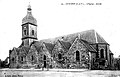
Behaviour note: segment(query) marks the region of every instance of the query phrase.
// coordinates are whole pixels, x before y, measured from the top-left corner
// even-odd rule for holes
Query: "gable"
[[[41,51],[42,46],[42,42],[38,41],[34,42],[33,46],[34,46],[39,54]]]
[[[59,52],[64,53],[66,52],[61,43],[60,40],[58,40],[55,45],[52,51],[53,55],[54,54]]]
[[[19,51],[18,52],[19,56],[20,54],[23,55],[27,55],[29,52],[30,47],[28,46],[22,46],[22,47],[18,49]]]
[[[54,49],[63,48],[63,47],[60,41],[58,40],[55,45],[54,48]]]
[[[72,52],[77,50],[81,50],[86,51],[86,46],[85,48],[84,44],[81,43],[77,37],[71,46],[69,50],[69,52],[73,51]]]
[[[34,54],[32,53],[37,54],[38,53],[34,45],[32,45],[29,50],[28,54]]]
[[[50,43],[46,43],[44,42],[46,48],[51,54],[53,49],[55,45],[55,44]]]
[[[13,49],[9,51],[11,52],[10,55],[13,56],[17,55],[17,53],[16,49],[18,48],[13,48]]]
[[[42,54],[46,55],[49,59],[51,56],[51,55],[49,51],[46,47],[45,43],[43,43],[42,46],[41,50]]]
[[[77,37],[71,46],[69,50],[69,53],[72,53],[77,50],[85,51],[89,51],[96,52],[96,51],[87,41],[80,39]]]

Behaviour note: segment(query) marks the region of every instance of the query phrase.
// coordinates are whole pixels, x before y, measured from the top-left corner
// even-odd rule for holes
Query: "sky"
[[[38,40],[46,39],[49,38],[53,38],[64,35],[80,32],[93,29],[98,33],[110,44],[110,48],[113,53],[114,53],[114,57],[118,57],[120,54],[120,46],[119,48],[120,40],[120,7],[119,0],[0,0],[0,59],[4,60],[5,58],[9,56],[9,50],[13,48],[13,47],[17,47],[21,44],[22,30],[22,26],[21,28],[22,23],[22,19],[26,16],[27,12],[27,8],[30,2],[31,7],[33,16],[37,19],[37,26],[38,24],[37,30]],[[78,3],[81,5],[68,5],[66,4],[68,3]],[[88,3],[92,3],[95,5],[88,5]],[[96,3],[101,3],[101,5],[96,5]],[[61,4],[65,4],[67,5],[61,5]]]

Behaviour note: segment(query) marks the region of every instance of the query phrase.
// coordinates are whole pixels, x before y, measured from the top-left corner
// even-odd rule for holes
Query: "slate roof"
[[[47,41],[47,42],[52,41],[50,42],[55,43],[57,40],[62,39],[64,41],[68,42],[72,44],[76,38],[76,37],[80,37],[79,38],[87,41],[88,42],[93,44],[94,43],[107,43],[103,38],[103,37],[98,34],[95,30],[89,30],[80,32],[76,33],[70,34],[64,36],[56,37],[57,38],[43,40],[44,42]]]
[[[91,46],[93,45],[91,45],[86,41],[81,39],[78,41],[81,41],[89,51],[91,51],[98,52],[94,49],[95,48]]]
[[[64,36],[56,37],[57,38],[44,39],[36,42],[40,42],[38,43],[41,44],[44,42],[46,43],[50,43],[55,44],[59,39],[60,41],[63,40],[63,42],[69,42],[71,44],[75,41],[76,37],[80,37],[79,38],[84,40],[88,42],[89,43],[107,43],[103,38],[103,37],[98,34],[95,30],[86,30],[88,31],[84,31],[76,33],[70,34]]]
[[[59,41],[65,50],[69,50],[70,46],[71,48],[71,43],[70,42],[62,41],[59,40]]]
[[[97,33],[96,32],[97,38],[98,43],[107,43],[103,38],[102,36]]]
[[[41,53],[42,43],[41,41],[35,41],[33,44],[39,54],[40,51]]]
[[[34,45],[37,51],[39,52],[43,51],[41,49],[42,47],[43,42],[44,43],[47,49],[52,52],[53,49],[57,41],[59,40],[59,41],[65,50],[69,50],[70,46],[72,45],[76,38],[79,38],[82,43],[84,43],[85,46],[91,51],[95,51],[94,47],[91,45],[89,44],[100,43],[108,43],[96,32],[94,31],[96,30],[89,30],[85,31],[76,33],[63,36],[54,38],[52,39],[46,39],[38,41],[36,41],[32,42],[30,46],[33,45]],[[29,48],[31,47],[25,47],[24,48],[23,43],[19,46],[20,50],[21,48],[26,51],[27,54],[29,52]]]
[[[46,43],[44,42],[44,43],[46,47],[49,51],[51,54],[53,49],[55,45],[56,44]]]
[[[108,43],[94,30],[89,30],[81,32],[78,33],[74,33],[78,35],[77,36],[81,39],[85,40],[90,43]]]

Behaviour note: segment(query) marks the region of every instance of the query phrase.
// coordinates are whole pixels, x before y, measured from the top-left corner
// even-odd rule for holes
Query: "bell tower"
[[[24,46],[29,46],[33,41],[37,40],[37,22],[35,18],[33,17],[32,12],[31,6],[29,5],[27,9],[27,14],[22,20],[22,26],[21,24],[22,28],[22,41]]]

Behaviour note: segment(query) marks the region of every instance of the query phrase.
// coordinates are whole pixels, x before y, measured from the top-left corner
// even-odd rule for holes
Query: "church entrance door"
[[[44,68],[46,68],[46,61],[44,61]]]
[[[42,67],[46,68],[46,56],[45,54],[43,59],[44,61],[44,66]]]

